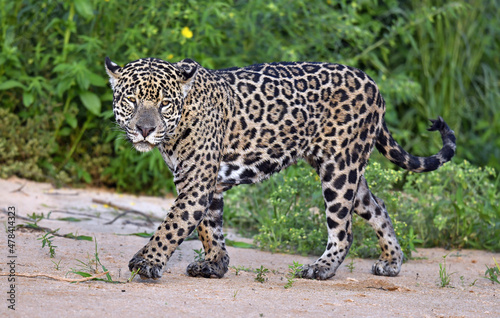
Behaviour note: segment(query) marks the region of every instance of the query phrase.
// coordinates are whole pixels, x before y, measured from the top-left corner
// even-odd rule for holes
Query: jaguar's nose
[[[142,127],[138,125],[136,125],[137,130],[141,133],[144,138],[145,138],[151,134],[155,129],[157,127],[151,126],[146,126]]]

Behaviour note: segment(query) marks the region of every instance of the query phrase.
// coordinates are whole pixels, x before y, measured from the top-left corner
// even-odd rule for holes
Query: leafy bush
[[[34,180],[45,180],[45,176],[41,167],[52,164],[51,156],[56,150],[57,145],[52,142],[50,134],[45,129],[48,125],[48,116],[43,116],[28,119],[22,126],[19,117],[9,112],[5,109],[0,109],[0,163],[0,177],[5,178],[14,174],[26,178]]]
[[[377,162],[373,162],[367,167],[365,175],[372,193],[383,199],[391,217],[395,231],[403,251],[409,258],[415,246],[455,248],[476,248],[500,251],[500,210],[497,203],[500,198],[497,188],[500,179],[492,168],[476,168],[465,162],[458,164],[448,163],[436,171],[420,174],[384,169]],[[320,255],[323,252],[327,237],[321,188],[317,175],[302,162],[297,169],[290,169],[275,176],[260,186],[238,187],[229,191],[226,197],[226,224],[251,235],[258,231],[254,238],[261,248],[273,251]],[[350,251],[361,257],[379,257],[378,241],[374,232],[362,218],[354,215],[353,228],[354,243]]]
[[[255,240],[262,246],[271,251],[290,252],[296,252],[302,254],[321,253],[327,238],[326,229],[323,225],[324,221],[323,212],[316,207],[323,205],[322,191],[317,174],[305,162],[300,162],[296,169],[289,169],[278,174],[262,184],[236,187],[228,192],[225,196],[225,224],[241,230],[247,235],[256,235]]]
[[[395,190],[402,181],[404,177],[405,171],[399,170],[383,169],[378,162],[371,162],[366,169],[365,176],[371,192],[375,195],[383,200],[390,215],[393,226],[402,250],[407,257],[410,257],[415,244],[419,242],[413,233],[411,227],[405,222],[400,220],[400,212],[401,214],[400,203],[404,199],[401,192]],[[356,215],[353,220],[353,241],[352,251],[356,256],[368,258],[375,258],[379,256],[380,250],[377,238],[372,228],[360,217]]]
[[[327,236],[326,229],[323,225],[324,221],[323,212],[316,207],[323,205],[322,193],[318,177],[313,170],[302,163],[297,171],[291,170],[287,174],[283,173],[270,181],[268,186],[260,187],[258,192],[252,195],[263,195],[267,202],[262,210],[258,205],[246,206],[252,209],[247,212],[259,211],[259,232],[254,238],[261,245],[272,251],[294,252],[306,255],[312,253],[319,253],[323,251]],[[260,191],[271,190],[265,195]],[[234,202],[237,198],[236,194],[232,196]],[[259,200],[254,198],[254,202]]]
[[[442,246],[448,248],[476,248],[500,251],[500,214],[498,185],[500,178],[492,168],[478,168],[465,161],[458,165],[448,164],[433,172],[422,174],[409,173],[402,192],[409,195],[410,200],[405,200],[400,209],[404,209],[401,219],[412,225],[423,241],[425,246]]]

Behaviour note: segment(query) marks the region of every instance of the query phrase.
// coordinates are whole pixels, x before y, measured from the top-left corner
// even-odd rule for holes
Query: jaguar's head
[[[116,121],[125,132],[127,137],[138,151],[146,152],[152,149],[173,134],[181,118],[184,102],[194,82],[199,64],[189,59],[184,60],[174,64],[157,59],[151,58],[140,59],[129,63],[122,68],[106,57],[105,65],[113,91],[113,109]]]

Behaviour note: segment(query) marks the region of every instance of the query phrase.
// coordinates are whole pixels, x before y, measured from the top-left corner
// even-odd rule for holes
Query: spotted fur
[[[444,146],[436,155],[420,158],[408,153],[394,141],[384,121],[385,103],[374,81],[360,70],[337,64],[300,62],[263,64],[246,67],[221,70],[209,70],[188,59],[173,64],[155,58],[145,58],[130,63],[122,68],[106,58],[106,67],[114,93],[113,103],[116,120],[138,151],[148,151],[157,147],[173,174],[178,196],[167,215],[147,244],[129,262],[130,271],[137,270],[141,277],[159,278],[168,260],[179,244],[196,229],[206,252],[205,260],[192,263],[186,268],[190,276],[221,277],[227,272],[229,261],[222,230],[223,192],[237,185],[256,183],[294,163],[299,159],[304,159],[316,169],[322,184],[328,230],[328,242],[324,253],[315,263],[303,266],[298,276],[313,279],[327,279],[333,276],[347,254],[352,242],[352,212],[357,213],[369,223],[377,233],[382,254],[371,270],[378,275],[396,276],[401,268],[403,255],[383,201],[371,193],[364,177],[364,170],[374,146],[387,158],[404,169],[418,172],[434,170],[451,159],[455,152],[455,135],[441,117],[434,121],[430,131],[440,130]]]

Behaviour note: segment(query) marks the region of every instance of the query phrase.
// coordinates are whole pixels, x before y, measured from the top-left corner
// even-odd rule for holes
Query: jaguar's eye
[[[167,106],[171,103],[167,100],[163,100],[161,103],[162,106]]]
[[[136,102],[136,98],[132,96],[130,96],[126,98],[131,102],[134,103]]]

